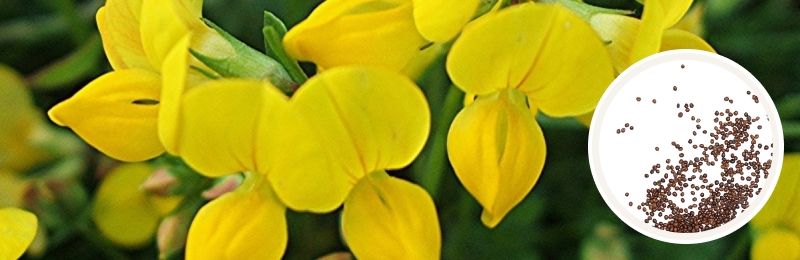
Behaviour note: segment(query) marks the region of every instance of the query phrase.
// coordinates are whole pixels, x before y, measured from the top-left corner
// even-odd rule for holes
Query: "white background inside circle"
[[[638,231],[655,239],[675,243],[697,243],[709,241],[727,235],[747,223],[763,205],[776,184],[783,154],[783,139],[777,113],[771,100],[758,82],[748,73],[736,64],[718,55],[697,51],[682,50],[658,54],[637,63],[620,76],[605,93],[594,116],[590,133],[590,159],[595,180],[603,197],[615,213],[627,224]],[[760,180],[759,187],[764,188],[761,194],[750,199],[750,207],[743,213],[737,211],[737,218],[723,226],[705,232],[682,234],[659,230],[644,222],[645,214],[636,206],[645,200],[646,189],[654,187],[652,182],[661,179],[667,171],[665,159],[670,158],[674,166],[679,159],[678,153],[684,153],[684,160],[701,156],[702,149],[693,149],[687,140],[692,139],[694,144],[709,144],[711,137],[707,134],[702,134],[702,130],[714,131],[714,110],[738,110],[740,118],[747,111],[752,117],[760,116],[761,120],[753,124],[749,132],[761,135],[757,142],[765,145],[774,144],[774,148],[767,150],[761,149],[761,162],[774,158],[769,178]],[[685,189],[685,203],[680,202],[680,197],[669,197],[677,204],[686,207],[700,201],[699,191],[693,196]],[[711,182],[719,179],[719,163],[714,166],[703,165],[703,173],[707,174]],[[655,163],[661,163],[660,174],[644,177]],[[616,129],[623,128],[626,122],[634,126],[634,131],[627,127],[625,133],[617,134]],[[758,105],[745,93],[749,90],[760,98]],[[673,140],[685,148],[680,152],[671,145]],[[684,108],[684,103],[693,103],[694,107],[687,113]],[[734,100],[733,105],[723,100],[726,96]],[[691,116],[702,119],[700,123],[690,120]],[[701,180],[693,180],[694,184],[701,185]],[[683,112],[683,118],[678,118],[678,112]],[[756,125],[762,125],[763,129],[757,130]],[[740,155],[743,149],[739,149],[735,154]],[[673,86],[677,86],[679,90],[673,92]],[[696,129],[697,124],[701,124],[701,130]],[[630,193],[630,197],[624,197],[626,192]],[[697,131],[697,136],[692,135],[692,131]],[[642,97],[638,103],[635,97]],[[633,201],[633,208],[627,205]],[[697,202],[692,201],[697,196]]]

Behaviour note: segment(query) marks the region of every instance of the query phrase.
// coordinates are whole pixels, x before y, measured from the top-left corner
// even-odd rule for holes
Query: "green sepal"
[[[220,34],[224,39],[230,43],[235,53],[233,56],[219,59],[210,57],[191,49],[189,50],[192,55],[214,71],[224,77],[239,78],[251,78],[267,80],[287,94],[291,94],[297,86],[292,80],[284,68],[277,62],[268,56],[254,49],[240,41],[209,20],[203,19],[205,23]]]
[[[282,44],[282,40],[287,31],[285,24],[277,17],[273,14],[265,10],[264,15],[264,25],[262,29],[266,49],[268,55],[280,63],[286,68],[289,75],[294,82],[298,84],[302,84],[309,78],[302,70],[297,61],[291,58],[285,51]]]
[[[556,1],[569,9],[584,19],[584,20],[589,21],[592,16],[599,13],[609,14],[624,15],[630,15],[635,12],[631,10],[625,10],[605,8],[600,7],[591,5],[580,1],[574,0],[556,0]]]

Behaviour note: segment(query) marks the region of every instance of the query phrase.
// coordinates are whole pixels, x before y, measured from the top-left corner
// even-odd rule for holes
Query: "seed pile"
[[[762,177],[767,180],[773,160],[760,161],[759,155],[773,148],[773,144],[759,141],[759,135],[752,132],[763,127],[757,123],[761,118],[744,112],[739,117],[739,111],[727,109],[714,112],[713,129],[703,129],[700,137],[698,132],[702,128],[699,117],[692,116],[688,119],[697,124],[692,129],[693,138],[686,140],[687,147],[683,147],[679,142],[674,141],[670,143],[680,159],[674,160],[667,158],[664,167],[659,163],[654,164],[645,178],[653,180],[652,187],[647,189],[645,201],[636,205],[637,211],[641,211],[645,217],[643,221],[658,229],[680,233],[692,233],[710,230],[729,222],[750,206],[749,200],[761,193],[762,189],[759,185]],[[683,153],[683,149],[697,150],[698,156],[690,158]],[[691,103],[683,104],[683,110],[688,114],[695,105]],[[703,173],[702,165],[711,166],[715,171]],[[683,112],[678,112],[678,118],[686,121]],[[733,105],[733,100],[726,96],[723,100]],[[709,174],[716,174],[719,178],[709,178]],[[757,96],[752,95],[754,102],[758,102]],[[634,203],[630,201],[629,206],[633,207]],[[679,102],[677,108],[682,109]],[[686,202],[691,203],[687,208]],[[659,151],[659,147],[654,148]]]

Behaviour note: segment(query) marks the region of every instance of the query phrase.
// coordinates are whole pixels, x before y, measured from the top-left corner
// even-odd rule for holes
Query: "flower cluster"
[[[446,143],[449,160],[463,186],[483,206],[482,222],[489,228],[495,227],[531,191],[545,165],[546,148],[544,135],[537,121],[537,114],[560,118],[580,116],[591,112],[613,78],[633,62],[659,51],[677,48],[694,48],[713,51],[700,37],[679,29],[671,29],[689,9],[691,1],[646,1],[641,19],[628,16],[630,12],[596,7],[572,0],[537,3],[525,1],[379,0],[328,0],[319,5],[306,20],[288,30],[273,16],[265,14],[265,35],[269,54],[260,54],[201,17],[202,0],[109,0],[96,14],[105,52],[114,70],[92,81],[74,96],[49,110],[51,120],[69,128],[103,153],[122,161],[145,161],[166,153],[180,158],[195,171],[210,178],[242,175],[243,184],[204,205],[193,219],[186,244],[187,259],[247,258],[276,259],[282,257],[289,237],[284,211],[327,213],[342,208],[341,227],[344,239],[356,258],[439,259],[442,240],[434,201],[426,190],[416,184],[390,175],[388,171],[401,169],[413,162],[424,146],[430,130],[431,113],[425,95],[412,80],[438,55],[446,55],[446,70],[452,83],[466,94],[465,104],[451,124]],[[295,60],[315,63],[318,73],[308,79]]]

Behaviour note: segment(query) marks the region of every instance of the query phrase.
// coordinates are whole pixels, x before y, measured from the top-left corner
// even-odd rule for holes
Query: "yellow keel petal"
[[[441,237],[438,219],[433,201],[426,191],[420,187],[409,182],[389,176],[385,172],[381,171],[370,174],[362,179],[353,189],[345,203],[342,215],[342,226],[344,237],[356,258],[363,259],[440,259]]]
[[[207,259],[281,259],[288,241],[288,234],[285,216],[285,209],[261,175],[250,175],[245,183],[235,191],[224,195],[204,206],[195,217],[189,230],[186,248],[186,260]]]
[[[491,228],[496,226],[510,210],[528,194],[538,179],[544,164],[546,152],[544,137],[530,110],[526,107],[523,94],[515,90],[508,90],[480,97],[460,112],[453,121],[448,136],[447,145],[449,158],[459,180],[484,208],[482,220],[485,225]]]
[[[124,161],[141,161],[156,157],[164,151],[157,134],[157,116],[159,108],[157,102],[160,98],[160,80],[157,74],[142,69],[131,69],[107,73],[91,82],[72,97],[53,107],[48,114],[53,121],[60,125],[69,127],[88,143],[107,155],[116,159]]]

